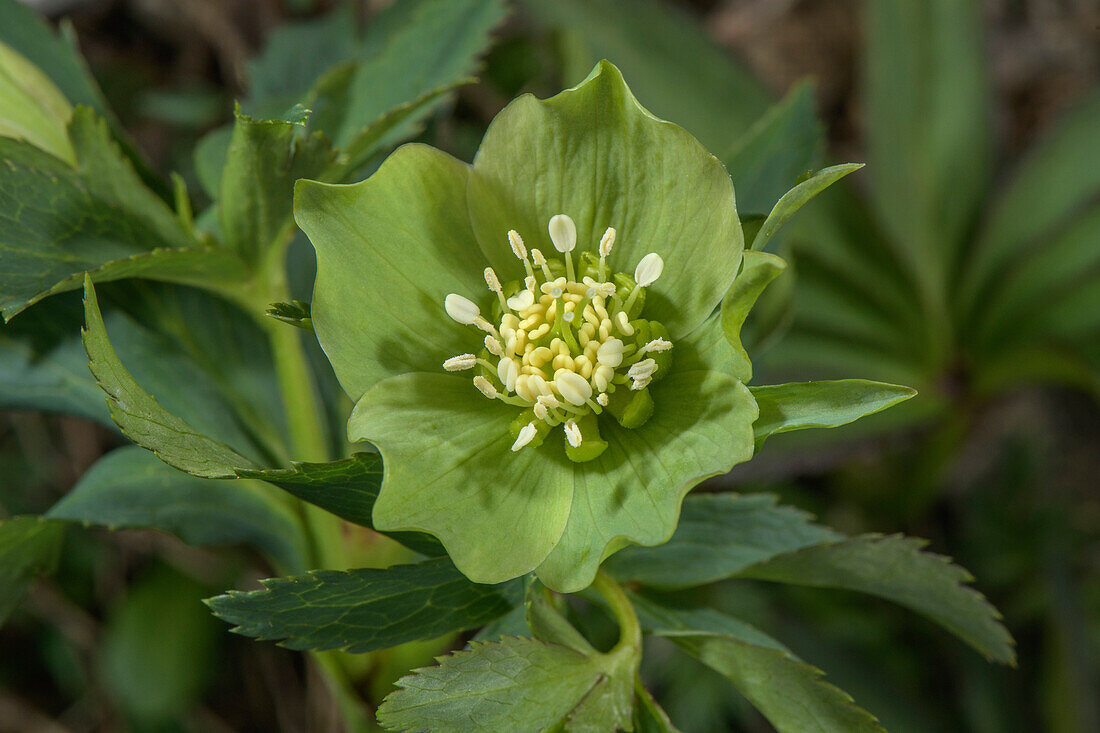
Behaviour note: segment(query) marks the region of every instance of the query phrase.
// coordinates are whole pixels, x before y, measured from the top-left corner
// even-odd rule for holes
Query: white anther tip
[[[527,289],[519,292],[507,300],[508,307],[516,311],[520,311],[530,307],[535,301],[534,293],[531,290]]]
[[[655,352],[663,352],[672,348],[673,344],[669,341],[662,338],[657,338],[644,345],[641,351],[644,353]]]
[[[531,250],[532,259],[535,265],[541,267],[547,264],[545,257],[539,249],[536,248]]]
[[[474,386],[486,397],[492,399],[496,399],[499,395],[499,394],[495,387],[483,376],[478,376],[474,377],[473,382]]]
[[[662,273],[664,264],[662,258],[656,253],[650,253],[643,257],[636,267],[634,278],[638,286],[645,287],[650,285],[658,279]]]
[[[472,325],[480,315],[480,310],[476,304],[463,296],[452,293],[446,296],[445,301],[445,310],[449,317],[461,324],[466,325]]]
[[[557,250],[563,253],[572,251],[576,244],[577,235],[575,223],[568,215],[562,214],[557,214],[550,218],[548,229],[551,240]]]
[[[486,349],[495,356],[499,357],[503,357],[505,354],[503,347],[499,340],[490,335],[486,335],[484,342]]]
[[[492,267],[487,267],[484,271],[484,278],[490,291],[497,293],[501,292],[502,288],[498,277]]]
[[[565,434],[570,446],[574,448],[580,447],[582,440],[582,434],[580,429],[575,421],[570,420],[565,423],[564,428]]]
[[[609,398],[606,392],[602,392],[597,396],[596,400],[599,405],[606,407],[609,402]]]
[[[537,430],[534,423],[529,423],[521,429],[516,439],[511,448],[512,452],[517,452],[532,441],[537,434]]]
[[[599,244],[599,253],[600,257],[606,258],[610,253],[614,244],[616,236],[616,231],[613,227],[608,227],[602,237]]]
[[[513,252],[518,259],[523,260],[527,258],[527,251],[522,238],[516,230],[509,230],[507,234],[510,246]]]
[[[648,379],[657,369],[657,363],[651,358],[647,358],[632,365],[628,371],[628,376],[635,380]]]
[[[476,365],[477,359],[475,355],[471,354],[463,354],[446,359],[443,363],[444,369],[448,371],[460,371],[472,368]]]

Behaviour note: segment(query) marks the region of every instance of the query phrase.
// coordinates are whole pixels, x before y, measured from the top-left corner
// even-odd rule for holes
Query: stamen
[[[508,311],[508,305],[504,297],[501,284],[497,275],[492,267],[486,267],[483,274],[487,285],[490,291],[494,292],[497,296],[501,305],[502,311]]]
[[[536,436],[538,431],[533,423],[529,423],[521,429],[516,439],[511,448],[512,452],[517,452],[532,441]]]
[[[486,335],[484,342],[486,349],[495,356],[503,358],[505,356],[505,352],[503,346],[499,340],[490,335]]]
[[[557,214],[550,218],[548,229],[551,240],[555,248],[564,255],[566,267],[566,274],[569,281],[575,280],[571,253],[575,247],[577,236],[575,222],[567,214]]]
[[[463,296],[452,293],[446,296],[444,305],[448,316],[457,322],[464,325],[473,325],[475,321],[480,315],[480,310],[476,304]]]
[[[507,234],[511,248],[517,259],[523,260],[527,260],[527,251],[522,238],[515,229],[509,230]]]
[[[564,425],[564,431],[569,444],[574,448],[580,447],[583,438],[579,427],[575,421],[569,420]]]
[[[624,310],[618,312],[615,317],[615,322],[619,329],[624,335],[629,336],[633,335],[634,329],[629,323],[628,317],[626,311]],[[629,300],[627,306],[629,308]]]
[[[606,279],[606,259],[609,255],[613,247],[616,236],[616,231],[613,227],[608,227],[601,239],[599,245],[599,261],[598,272],[601,280]]]
[[[477,357],[473,354],[468,353],[449,358],[442,363],[445,370],[450,372],[466,370],[474,367],[477,363]]]
[[[609,398],[607,392],[602,392],[596,396],[596,402],[602,406],[606,407],[609,402]]]
[[[473,384],[483,395],[490,399],[496,399],[501,396],[499,393],[489,380],[480,375],[473,378]]]
[[[516,360],[506,358],[500,360],[497,366],[497,371],[498,377],[508,392],[511,392],[515,390],[516,381],[519,375],[519,366]]]
[[[533,412],[536,417],[545,422],[549,416],[548,408],[541,402],[536,402],[533,408]]]
[[[592,389],[587,380],[575,372],[562,369],[556,372],[554,380],[559,392],[566,401],[577,406],[584,405],[592,393]]]
[[[656,253],[650,253],[643,257],[636,268],[634,278],[638,286],[643,287],[647,287],[658,279],[662,273],[664,264],[662,258]]]
[[[623,343],[620,339],[612,338],[603,342],[599,347],[597,351],[597,359],[600,364],[613,368],[618,367],[621,363],[623,359]]]
[[[545,279],[548,281],[553,280],[553,276],[548,266],[547,261],[539,249],[535,248],[531,250],[532,259],[535,265],[541,268]]]
[[[652,377],[645,377],[644,379],[638,380],[633,381],[630,387],[631,390],[636,391],[640,390],[646,387],[652,381]]]
[[[642,348],[639,353],[660,352],[666,351],[672,348],[673,344],[669,341],[662,338],[657,338],[645,344]]]
[[[647,358],[631,366],[627,373],[630,378],[637,380],[648,378],[657,370],[657,363],[651,358]]]

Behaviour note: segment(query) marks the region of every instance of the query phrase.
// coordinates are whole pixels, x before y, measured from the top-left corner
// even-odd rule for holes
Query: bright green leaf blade
[[[344,117],[340,127],[329,131],[338,147],[345,148],[368,126],[391,110],[421,97],[432,90],[453,85],[475,71],[477,60],[490,43],[490,31],[505,17],[506,9],[502,0],[415,0],[400,3],[389,11],[393,18],[388,20],[381,16],[374,21],[381,26],[380,33],[368,33],[360,52],[362,60],[349,82]],[[409,136],[421,119],[446,98],[438,96],[395,127],[385,139],[392,142]]]
[[[943,299],[945,283],[985,193],[991,167],[990,94],[982,34],[982,15],[980,5],[949,0],[889,0],[867,4],[867,109],[872,185],[869,189],[884,226],[903,253],[928,296]]]
[[[778,642],[741,622],[715,613],[703,619],[702,628],[691,628],[702,619],[697,614],[651,603],[646,604],[653,631],[669,638],[679,647],[728,678],[741,693],[782,733],[883,733],[883,729],[871,714],[857,706],[848,694],[823,680],[821,671],[795,658]]]
[[[346,393],[356,401],[380,379],[412,371],[439,371],[444,360],[480,344],[480,338],[447,317],[442,304],[450,292],[474,296],[485,291],[482,262],[470,228],[466,208],[467,165],[424,145],[407,145],[392,154],[372,177],[357,185],[339,186],[303,181],[296,186],[295,217],[317,252],[317,277],[312,304],[312,318],[317,337]]]
[[[804,82],[795,86],[782,101],[771,108],[739,139],[729,154],[722,157],[738,191],[738,208],[743,213],[755,212],[763,214],[792,187],[800,176],[817,168],[823,147],[823,130],[815,112],[814,85]]]
[[[563,212],[576,221],[577,251],[596,250],[606,227],[614,227],[618,234],[608,262],[612,270],[632,273],[643,256],[655,250],[665,261],[660,279],[647,289],[646,317],[662,322],[674,340],[692,331],[710,315],[733,281],[741,262],[742,235],[730,180],[721,164],[681,127],[657,119],[641,107],[614,66],[604,60],[581,85],[543,101],[527,94],[510,103],[492,122],[475,158],[469,185],[469,212],[477,238],[490,263],[505,280],[520,271],[505,234],[515,228],[529,247],[555,253],[547,228],[550,217]]]
[[[373,528],[372,511],[382,482],[383,472],[381,455],[357,452],[352,458],[326,463],[295,463],[288,469],[238,470],[238,476],[267,481],[299,498],[360,526]],[[386,534],[414,550],[431,557],[443,554],[442,548],[434,538],[424,534],[395,532]]]
[[[388,730],[405,731],[431,730],[435,733],[467,733],[472,730],[534,733],[551,729],[571,712],[598,681],[602,671],[596,660],[565,647],[524,638],[505,638],[498,642],[475,642],[467,649],[442,658],[438,667],[422,668],[396,682],[400,689],[388,695],[378,710],[378,720]]]
[[[306,111],[298,108],[303,114],[276,120],[255,120],[238,112],[219,188],[218,207],[219,224],[226,246],[250,263],[256,263],[271,248],[287,237],[291,228],[294,182],[300,178],[317,177],[335,160],[335,152],[326,138],[319,134],[304,135]]]
[[[1081,101],[1029,154],[1010,185],[999,197],[989,218],[979,237],[959,288],[959,313],[963,315],[963,323],[973,319],[985,306],[990,293],[1004,277],[1012,277],[1022,267],[1021,258],[1032,252],[1041,252],[1063,231],[1073,226],[1073,220],[1095,202],[1100,194],[1100,167],[1094,164],[1100,152],[1100,92],[1094,92]]]
[[[84,287],[86,328],[83,337],[91,371],[106,394],[111,417],[126,436],[142,447],[152,451],[168,464],[193,475],[209,478],[234,478],[236,468],[252,468],[254,464],[225,445],[197,433],[191,426],[166,410],[138,384],[121,363],[108,338],[90,277],[86,278]]]
[[[75,156],[68,138],[67,126],[72,114],[71,106],[54,84],[41,70],[12,48],[0,41],[0,135],[24,140],[71,165],[75,163]]]
[[[829,428],[841,426],[909,399],[915,395],[915,391],[907,387],[863,380],[845,380],[795,383],[749,387],[760,408],[760,417],[753,426],[758,446],[771,435],[808,428]]]
[[[436,638],[445,634],[475,628],[504,615],[521,601],[521,582],[495,586],[472,584],[444,557],[410,565],[401,565],[383,569],[360,569],[345,571],[316,570],[299,577],[265,579],[265,589],[251,592],[232,591],[205,601],[216,616],[235,626],[235,632],[262,640],[279,640],[283,647],[300,650],[343,649],[354,653],[392,647],[410,641]]]
[[[576,484],[569,519],[561,539],[538,569],[539,578],[549,587],[560,592],[575,592],[590,585],[603,559],[628,544],[656,545],[667,540],[675,528],[684,494],[706,478],[728,472],[732,466],[751,457],[750,421],[755,420],[756,408],[747,389],[728,375],[705,371],[674,372],[650,387],[655,407],[654,414],[643,427],[629,431],[615,424],[601,425],[602,436],[610,446],[597,460],[575,465]]]
[[[677,121],[711,150],[725,151],[766,112],[771,101],[769,92],[748,70],[738,65],[710,39],[700,24],[667,4],[649,0],[558,0],[551,2],[529,0],[523,5],[534,16],[579,38],[590,54],[577,74],[566,82],[575,82],[601,57],[616,64],[631,81],[637,94],[658,116]]]
[[[752,243],[752,250],[762,251],[779,230],[792,218],[802,206],[841,178],[863,167],[863,164],[842,164],[822,169],[806,180],[798,184],[782,195],[771,210]]]
[[[633,582],[660,588],[681,588],[707,584],[730,577],[743,569],[775,556],[807,546],[840,539],[841,535],[829,529],[811,523],[811,516],[793,507],[778,506],[773,495],[702,494],[686,498],[676,531],[668,543],[654,547],[629,547],[610,558],[604,569],[622,582]]]
[[[0,137],[0,189],[10,201],[0,219],[0,263],[4,264],[0,281],[0,305],[7,319],[49,294],[81,287],[83,272],[90,272],[96,282],[137,276],[201,285],[211,281],[225,283],[244,277],[242,264],[231,254],[200,247],[175,214],[143,184],[110,137],[106,125],[86,108],[77,108],[69,129],[78,160],[75,169],[25,143]]]
[[[737,365],[732,374],[745,383],[752,379],[752,364],[742,342],[741,331],[750,312],[761,294],[770,283],[783,272],[787,265],[781,258],[771,254],[747,250],[744,254],[742,269],[721,302],[721,325],[725,336],[737,355]]]
[[[63,525],[33,516],[24,516],[0,521],[0,626],[18,605],[33,580],[40,574],[53,572],[56,567],[63,537]]]
[[[888,599],[928,617],[965,641],[991,660],[1007,664],[1016,664],[1012,638],[1000,621],[1000,614],[980,593],[964,584],[973,580],[969,573],[943,556],[921,551],[927,542],[919,539],[896,536],[867,535],[837,542],[808,547],[769,560],[740,572],[740,576],[793,584],[850,589]]]
[[[373,514],[374,526],[386,531],[425,531],[439,538],[458,568],[475,582],[501,582],[533,571],[558,542],[569,515],[574,480],[572,466],[560,448],[553,456],[538,450],[511,451],[510,423],[515,417],[515,409],[484,397],[467,379],[449,374],[417,373],[393,377],[378,384],[357,403],[348,427],[351,440],[368,440],[378,447],[387,468]]]
[[[50,509],[46,516],[52,519],[73,521],[115,529],[122,528],[160,529],[176,535],[190,545],[243,544],[262,550],[283,572],[302,572],[305,568],[306,542],[297,519],[285,505],[276,501],[262,486],[250,481],[222,481],[198,478],[176,470],[142,448],[131,446],[118,449],[98,461],[80,479],[72,490]]]

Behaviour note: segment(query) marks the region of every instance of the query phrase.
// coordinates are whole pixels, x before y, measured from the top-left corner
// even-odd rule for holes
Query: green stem
[[[632,605],[622,588],[601,570],[597,575],[592,585],[593,589],[602,596],[620,629],[620,636],[617,643],[608,654],[613,655],[624,650],[634,651],[641,649],[642,635],[641,628]]]

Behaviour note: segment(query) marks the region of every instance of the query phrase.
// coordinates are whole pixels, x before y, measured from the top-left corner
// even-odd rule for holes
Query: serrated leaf
[[[304,125],[309,111],[298,106],[282,119],[254,120],[238,111],[220,182],[218,202],[218,220],[225,244],[249,263],[256,263],[270,248],[287,237],[293,225],[292,212],[294,182],[298,179],[316,177],[334,161],[335,153],[327,139],[319,133],[306,134]]]
[[[296,517],[287,507],[266,494],[263,486],[251,481],[202,479],[178,471],[136,445],[115,450],[94,464],[78,481],[75,487],[46,513],[48,518],[104,526],[110,529],[131,528],[159,529],[176,535],[189,545],[244,544],[262,550],[284,572],[300,572],[305,569],[306,541]]]
[[[698,615],[644,600],[637,603],[646,610],[650,633],[667,637],[686,652],[727,677],[742,694],[782,733],[884,733],[873,715],[857,706],[848,694],[823,680],[823,672],[793,657],[782,644],[742,622],[714,612],[706,623],[700,624]]]
[[[152,451],[168,464],[193,475],[209,478],[234,478],[236,468],[252,468],[255,464],[227,446],[198,433],[187,423],[166,410],[138,384],[121,363],[108,338],[90,277],[86,277],[84,286],[86,327],[83,336],[83,343],[89,359],[89,366],[99,385],[107,395],[111,417],[126,436],[142,447]]]
[[[205,601],[216,616],[233,625],[235,632],[262,640],[279,640],[283,647],[300,650],[342,649],[356,653],[391,647],[414,640],[430,639],[480,626],[504,615],[522,600],[522,582],[516,581],[494,586],[473,584],[457,571],[448,558],[437,558],[416,564],[395,566],[385,569],[360,569],[345,571],[316,570],[302,576],[264,580],[265,589],[251,592],[232,591]]]
[[[566,647],[525,638],[505,638],[498,642],[473,642],[468,649],[440,658],[440,666],[420,669],[397,681],[398,690],[387,696],[378,710],[378,720],[387,729],[401,731],[431,731],[435,733],[468,733],[472,731],[522,733],[544,731],[562,722],[599,680],[602,670],[597,661]]]
[[[326,463],[294,463],[290,469],[241,469],[236,472],[241,477],[267,481],[299,498],[360,526],[373,528],[372,511],[377,498],[383,475],[381,455],[370,453],[358,453],[350,458]],[[431,557],[444,555],[443,547],[430,535],[414,532],[395,532],[386,534],[409,548]]]
[[[310,332],[313,331],[310,309],[310,303],[297,300],[290,302],[273,303],[266,312],[267,316]]]
[[[763,251],[767,244],[788,221],[809,201],[841,178],[863,167],[863,164],[854,164],[850,163],[837,165],[819,170],[806,180],[799,183],[786,192],[774,205],[753,241],[751,247],[753,251]]]
[[[98,282],[136,276],[197,285],[235,282],[244,277],[243,264],[230,253],[201,246],[162,200],[147,189],[113,141],[105,123],[86,108],[75,109],[69,130],[78,165],[74,168],[24,142],[0,137],[0,266],[0,305],[6,320],[47,295],[80,287],[86,271]]]
[[[888,408],[915,396],[916,392],[907,387],[863,380],[845,380],[795,383],[749,387],[760,409],[760,416],[754,424],[754,431],[757,448],[771,435],[801,429],[838,427]]]
[[[814,105],[814,85],[804,82],[795,86],[782,101],[772,107],[739,139],[729,154],[721,156],[734,180],[739,212],[764,214],[795,184],[799,176],[818,167],[823,148],[823,128],[816,115]],[[746,247],[750,240],[746,236]]]
[[[681,588],[702,585],[730,577],[745,568],[772,557],[803,547],[843,538],[839,533],[812,523],[810,515],[792,507],[777,505],[777,497],[766,494],[743,495],[733,494],[695,494],[685,500],[677,529],[667,543],[654,547],[628,547],[607,560],[603,569],[621,582],[635,582],[658,588]]]
[[[53,572],[58,561],[63,535],[63,525],[33,515],[0,520],[0,626],[18,605],[33,580],[40,574]]]
[[[845,588],[885,598],[926,616],[971,645],[990,660],[1015,665],[1015,656],[1012,638],[1000,621],[1001,615],[979,592],[965,585],[974,579],[965,569],[951,563],[948,557],[921,551],[928,541],[902,536],[863,535],[859,537],[803,548],[746,568],[738,576],[807,586]]]

